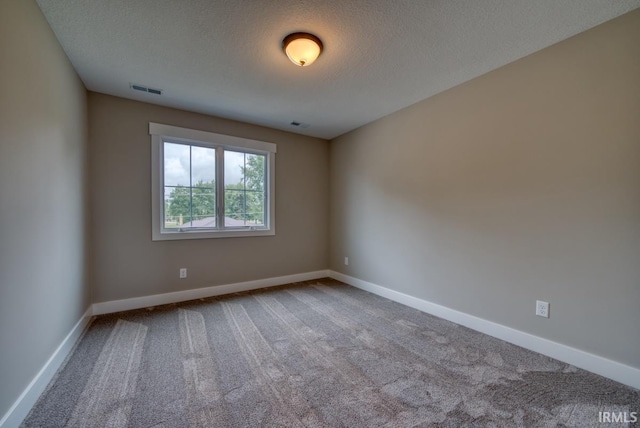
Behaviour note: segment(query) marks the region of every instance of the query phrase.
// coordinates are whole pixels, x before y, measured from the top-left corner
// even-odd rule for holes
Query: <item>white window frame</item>
[[[152,155],[151,169],[152,215],[152,241],[173,240],[223,238],[265,236],[275,236],[275,155],[277,151],[276,144],[261,141],[149,122],[149,133],[151,137]],[[169,229],[164,227],[164,162],[163,147],[165,141],[212,148],[216,148],[216,214],[220,228],[190,230]],[[266,156],[265,189],[265,225],[260,227],[251,227],[241,228],[224,226],[224,150],[232,150],[247,153],[261,154]]]

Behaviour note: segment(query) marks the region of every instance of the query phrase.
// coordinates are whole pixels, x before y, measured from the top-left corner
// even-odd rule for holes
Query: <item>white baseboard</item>
[[[92,316],[91,307],[89,307],[55,351],[12,406],[0,420],[0,428],[11,428],[18,427],[22,422],[45,389],[88,325]]]
[[[154,295],[131,298],[127,299],[110,301],[93,304],[93,314],[98,315],[167,304],[215,296],[281,285],[326,277],[330,274],[325,270],[311,272],[244,282],[208,287]]]
[[[353,277],[335,271],[329,270],[328,276],[353,286],[419,310],[453,322],[494,337],[600,375],[640,390],[640,369],[636,368],[565,345],[461,312],[415,297],[396,291]]]

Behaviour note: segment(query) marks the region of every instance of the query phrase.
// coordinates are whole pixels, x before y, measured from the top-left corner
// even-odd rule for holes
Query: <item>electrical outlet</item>
[[[549,304],[548,302],[540,301],[536,301],[536,315],[542,317],[549,318]]]
[[[344,257],[344,263],[345,265],[349,265],[349,259],[348,257]]]
[[[187,278],[187,268],[180,268],[179,275],[180,279],[184,279]]]

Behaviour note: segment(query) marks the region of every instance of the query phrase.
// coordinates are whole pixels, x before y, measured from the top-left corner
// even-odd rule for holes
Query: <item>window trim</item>
[[[275,155],[277,151],[276,144],[267,142],[167,125],[149,122],[149,133],[151,137],[151,163],[152,241],[221,238],[266,236],[275,236]],[[164,200],[164,170],[163,145],[164,141],[180,143],[204,147],[215,148],[267,155],[265,192],[266,196],[265,218],[265,228],[255,229],[220,228],[204,230],[167,231],[163,226]],[[216,202],[224,193],[224,151],[216,150],[216,166],[221,164],[222,168],[216,168]],[[225,217],[219,213],[220,204],[216,203],[216,215],[218,219]]]

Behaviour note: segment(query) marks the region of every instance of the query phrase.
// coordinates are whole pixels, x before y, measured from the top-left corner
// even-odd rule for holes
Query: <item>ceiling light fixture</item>
[[[313,63],[320,55],[323,49],[323,45],[320,39],[312,34],[300,32],[296,32],[288,35],[283,39],[282,46],[283,50],[291,61],[298,66],[307,66]]]

